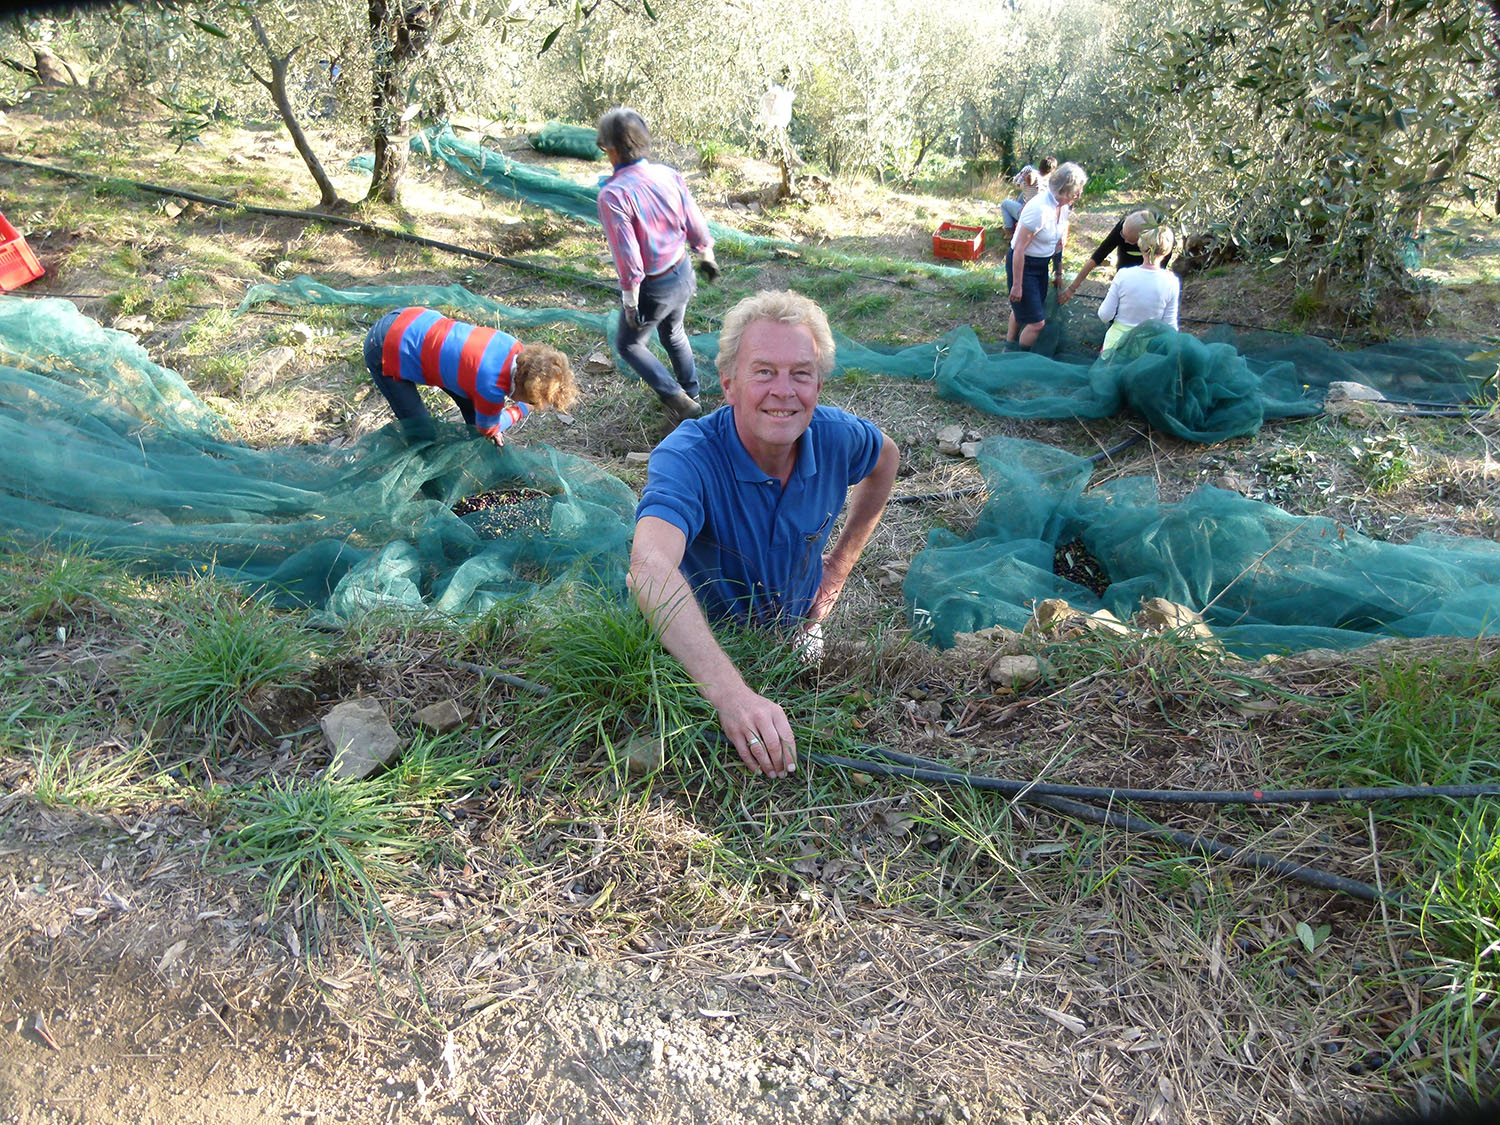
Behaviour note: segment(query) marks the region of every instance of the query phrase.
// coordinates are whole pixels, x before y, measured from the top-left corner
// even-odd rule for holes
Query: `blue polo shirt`
[[[681,568],[710,620],[732,619],[762,625],[805,618],[822,579],[822,554],[850,487],[874,470],[885,439],[876,425],[833,407],[819,405],[799,442],[796,462],[786,488],[756,465],[738,438],[730,405],[701,418],[683,422],[654,449],[636,518],[655,516],[683,530],[688,543]]]

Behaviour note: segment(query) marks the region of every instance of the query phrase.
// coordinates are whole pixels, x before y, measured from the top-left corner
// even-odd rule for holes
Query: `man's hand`
[[[491,437],[493,444],[498,448],[504,449],[505,441],[503,433],[497,430]]]
[[[741,683],[732,693],[708,692],[708,697],[718,710],[721,726],[746,766],[754,773],[774,778],[783,778],[796,770],[796,752],[795,739],[783,709],[773,701],[757,694]]]
[[[632,291],[622,291],[621,295],[623,314],[627,326],[634,330],[639,330],[641,322],[638,306],[638,292]]]
[[[1070,286],[1065,287],[1061,285],[1061,279],[1057,278],[1058,293],[1057,302],[1059,306],[1066,305],[1075,293],[1074,287]]]
[[[722,271],[712,253],[705,253],[696,264],[700,274],[705,280],[711,283],[718,281],[722,275]]]

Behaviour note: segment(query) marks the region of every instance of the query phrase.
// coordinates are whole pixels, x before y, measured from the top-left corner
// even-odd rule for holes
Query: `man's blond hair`
[[[776,291],[764,290],[740,301],[726,314],[720,335],[717,365],[721,380],[734,375],[734,369],[744,332],[753,322],[764,321],[806,327],[812,336],[817,356],[817,368],[820,378],[825,377],[832,371],[835,360],[835,344],[827,316],[821,308],[808,297],[792,291]]]

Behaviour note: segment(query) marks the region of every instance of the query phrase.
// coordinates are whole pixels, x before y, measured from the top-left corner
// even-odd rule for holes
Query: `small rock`
[[[1046,599],[1036,605],[1031,619],[1026,626],[1025,633],[1043,633],[1069,636],[1092,632],[1107,632],[1119,635],[1130,635],[1132,630],[1109,611],[1102,609],[1086,615],[1063,599]]]
[[[268,350],[254,362],[243,380],[242,388],[244,395],[253,395],[264,389],[274,381],[285,366],[294,359],[296,354],[292,347],[278,346]]]
[[[584,361],[582,368],[585,373],[596,374],[605,374],[614,371],[614,363],[608,354],[602,351],[594,351]]]
[[[939,453],[955,456],[960,455],[965,436],[964,426],[956,425],[951,425],[940,428],[937,432],[937,438]]]
[[[628,451],[625,456],[625,462],[633,464],[645,464],[649,462],[650,458],[650,452],[634,451]]]
[[[401,742],[380,704],[371,698],[341,702],[320,718],[320,726],[331,747],[332,755],[329,771],[336,780],[365,778],[393,760],[399,754]]]
[[[1329,383],[1324,402],[1339,400],[1351,401],[1380,402],[1386,401],[1386,396],[1377,390],[1364,384],[1348,381],[1334,381]]]
[[[113,322],[114,329],[139,336],[148,332],[154,327],[151,321],[143,315],[133,315],[119,318]]]
[[[415,713],[414,719],[418,726],[439,734],[448,733],[466,723],[473,714],[473,710],[463,706],[453,699],[446,699],[423,708]]]
[[[1036,656],[1027,654],[1014,655],[1001,653],[989,662],[985,672],[987,679],[996,686],[1016,691],[1022,690],[1040,681],[1051,669]]]
[[[976,441],[966,441],[960,444],[959,451],[962,456],[966,459],[974,459],[980,447],[980,442]]]
[[[639,735],[629,739],[623,747],[627,768],[631,775],[638,776],[653,772],[660,768],[664,760],[664,747],[662,739],[656,735]]]
[[[289,332],[296,346],[305,346],[311,343],[316,337],[316,332],[312,327],[299,321],[291,327]]]
[[[970,643],[967,639],[972,638],[972,642],[988,647],[996,653],[1019,655],[1024,651],[1024,640],[1021,632],[997,625],[984,628],[968,634],[959,634],[955,636],[956,644],[961,641]]]

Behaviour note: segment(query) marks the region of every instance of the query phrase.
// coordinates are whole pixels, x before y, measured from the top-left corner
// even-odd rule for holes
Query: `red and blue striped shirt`
[[[517,401],[506,402],[511,390],[513,365],[522,345],[517,339],[499,330],[457,322],[430,309],[414,307],[401,310],[386,331],[382,344],[382,372],[389,377],[441,387],[469,399],[474,405],[476,429],[490,437],[525,417],[530,407]]]

